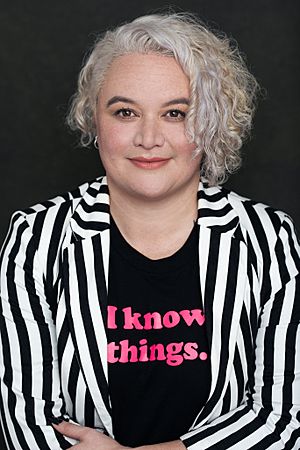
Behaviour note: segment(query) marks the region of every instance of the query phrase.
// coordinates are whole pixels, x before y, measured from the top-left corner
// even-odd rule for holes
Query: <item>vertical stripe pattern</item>
[[[109,196],[106,177],[81,186],[74,191],[14,214],[0,257],[1,268],[0,339],[0,415],[8,449],[50,450],[71,448],[71,441],[57,434],[49,424],[51,417],[68,416],[79,424],[104,430],[113,435],[107,373],[106,311],[109,258]],[[206,318],[212,377],[209,399],[181,440],[190,450],[263,449],[300,449],[300,274],[300,248],[290,218],[283,213],[218,187],[209,188],[200,184],[198,195],[199,209],[199,260],[201,289]]]

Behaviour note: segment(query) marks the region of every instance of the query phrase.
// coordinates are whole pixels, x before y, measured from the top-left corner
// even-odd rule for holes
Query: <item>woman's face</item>
[[[106,171],[111,195],[116,194],[150,200],[160,200],[187,190],[196,190],[198,185],[200,157],[192,158],[192,153],[195,148],[194,144],[188,143],[185,133],[185,118],[189,102],[189,80],[174,58],[151,54],[128,54],[115,59],[108,71],[103,85],[99,93],[97,106],[96,121],[101,160]]]

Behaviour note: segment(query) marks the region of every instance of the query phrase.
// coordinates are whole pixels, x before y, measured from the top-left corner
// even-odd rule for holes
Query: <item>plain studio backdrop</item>
[[[155,0],[130,0],[124,1],[94,0],[70,0],[45,2],[31,0],[27,2],[11,1],[0,7],[1,131],[0,163],[1,167],[1,199],[0,242],[4,239],[12,212],[74,188],[81,183],[103,174],[97,150],[79,148],[78,137],[70,132],[64,124],[70,98],[76,88],[77,76],[87,49],[94,41],[98,33],[133,18],[170,6],[167,2]],[[296,0],[176,0],[170,5],[177,11],[183,10],[195,13],[214,28],[222,30],[237,41],[241,50],[247,57],[247,65],[257,78],[264,91],[263,97],[259,103],[251,139],[243,147],[243,165],[239,172],[232,176],[226,185],[241,194],[283,210],[290,214],[300,230],[299,180],[300,176],[299,127],[300,90],[299,85],[300,76],[299,39],[298,32],[300,3]],[[0,438],[0,450],[6,448]]]

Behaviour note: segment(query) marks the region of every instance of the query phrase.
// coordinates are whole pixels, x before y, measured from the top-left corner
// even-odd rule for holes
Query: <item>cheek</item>
[[[187,171],[192,173],[197,172],[200,170],[201,160],[201,155],[197,154],[199,155],[194,156],[194,152],[196,148],[196,145],[192,144],[187,144],[181,154],[181,157],[186,167]]]
[[[97,128],[101,150],[101,153],[107,154],[111,157],[116,156],[124,151],[128,146],[130,139],[128,132],[124,133],[124,129],[119,124],[103,123],[100,122]]]
[[[98,136],[100,147],[100,155],[108,155],[113,156],[113,155],[118,148],[119,144],[119,136],[117,132],[112,128],[114,127],[99,127],[98,130]]]
[[[185,140],[185,144],[184,142],[181,147],[181,151],[179,153],[181,157],[187,160],[187,162],[193,165],[199,164],[200,160],[200,159],[199,155],[195,156],[194,157],[194,152],[196,148],[196,146],[197,145],[188,143]]]
[[[177,154],[186,158],[186,159],[190,159],[193,157],[193,153],[196,148],[196,146],[194,143],[190,143],[187,138],[185,132],[184,126],[183,124],[178,127],[173,127],[170,131],[170,128],[166,134],[166,135],[171,146],[177,150]]]

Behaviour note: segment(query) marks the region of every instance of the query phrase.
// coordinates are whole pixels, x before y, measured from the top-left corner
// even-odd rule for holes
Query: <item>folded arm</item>
[[[65,414],[64,402],[61,395],[58,362],[56,347],[56,335],[51,310],[45,295],[45,279],[40,263],[37,250],[37,244],[29,226],[22,214],[18,213],[13,217],[10,231],[1,253],[0,358],[1,415],[4,434],[9,449],[44,450],[58,450],[68,448],[72,446],[68,440],[54,430],[50,423],[52,417],[59,417]]]
[[[283,222],[279,232],[277,242],[271,255],[271,263],[269,269],[265,274],[266,282],[261,292],[268,292],[268,298],[261,298],[262,305],[259,317],[258,328],[255,343],[255,364],[253,377],[248,388],[248,397],[244,404],[207,424],[189,432],[181,438],[187,448],[193,450],[211,450],[244,449],[261,450],[265,449],[280,450],[284,448],[296,450],[300,445],[300,330],[300,248],[291,221],[287,217]]]

